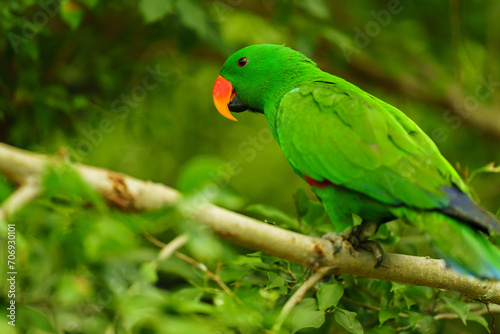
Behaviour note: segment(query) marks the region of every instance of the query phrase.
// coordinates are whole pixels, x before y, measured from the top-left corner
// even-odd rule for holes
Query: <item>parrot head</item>
[[[229,57],[223,66],[213,88],[213,100],[218,111],[225,117],[231,120],[236,121],[231,112],[242,112],[246,110],[263,113],[268,104],[278,103],[284,94],[297,86],[309,77],[308,75],[319,70],[314,62],[302,54],[287,47],[280,45],[263,44],[248,46],[238,51]]]

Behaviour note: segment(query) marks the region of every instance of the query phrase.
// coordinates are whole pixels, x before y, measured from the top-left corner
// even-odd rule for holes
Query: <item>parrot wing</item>
[[[471,223],[481,230],[492,229],[500,231],[500,223],[470,199],[468,188],[453,168],[443,157],[434,143],[418,126],[399,110],[341,79],[336,78],[329,82],[322,81],[304,84],[286,94],[279,104],[277,116],[277,134],[279,143],[293,168],[308,177],[320,182],[326,180],[334,184],[359,192],[388,205],[405,206],[421,210],[432,210],[441,209],[458,218]],[[460,208],[468,201],[467,208]]]

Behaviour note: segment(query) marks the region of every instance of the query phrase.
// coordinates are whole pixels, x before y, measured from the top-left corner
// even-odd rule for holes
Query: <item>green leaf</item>
[[[56,294],[58,303],[60,303],[66,307],[75,307],[80,303],[84,302],[90,298],[95,294],[91,283],[87,280],[83,278],[73,275],[66,274],[60,279]]]
[[[188,241],[186,245],[190,252],[196,258],[202,262],[216,262],[230,255],[229,250],[222,245],[221,241],[212,235],[210,231],[199,229],[189,229],[185,231],[189,234]]]
[[[373,293],[381,297],[380,302],[380,306],[382,309],[387,308],[389,304],[390,304],[394,297],[394,292],[392,292],[392,282],[381,280],[375,280],[377,281],[373,281],[372,286],[370,289]]]
[[[295,196],[295,201],[297,209],[297,211],[300,217],[302,217],[308,212],[309,204],[309,199],[307,195],[305,190],[302,188],[300,188],[296,191]]]
[[[234,161],[227,162],[218,157],[214,156],[205,155],[193,158],[183,166],[177,181],[176,188],[185,194],[193,195],[190,200],[193,203],[197,203],[202,205],[205,203],[212,202],[217,205],[221,205],[227,208],[236,210],[241,209],[244,203],[244,199],[238,194],[230,188],[230,180],[236,173]]]
[[[97,4],[100,1],[98,0],[78,0],[82,3],[83,3],[90,8],[94,8]]]
[[[334,318],[336,322],[349,332],[355,334],[360,334],[364,333],[363,327],[361,325],[359,321],[355,318],[357,314],[355,312],[351,312],[340,308],[336,308],[334,312]]]
[[[290,36],[286,35],[288,31],[264,18],[246,11],[239,11],[235,10],[229,15],[225,15],[224,19],[220,22],[220,28],[222,37],[225,43],[229,45],[244,45],[268,43],[275,44],[282,44],[289,40]],[[246,31],[246,34],[241,34],[240,31]]]
[[[146,23],[151,23],[159,20],[163,18],[166,14],[170,13],[173,9],[172,2],[168,0],[141,0],[139,4],[139,9]]]
[[[89,261],[100,261],[107,257],[113,257],[128,251],[132,251],[137,245],[137,236],[134,231],[130,230],[128,226],[119,221],[104,216],[92,226],[93,231],[84,238],[83,243],[86,256]]]
[[[156,262],[146,262],[141,265],[141,267],[140,271],[141,275],[145,280],[147,282],[152,283],[156,283],[158,280],[158,276]]]
[[[410,312],[409,315],[408,320],[413,329],[415,329],[415,327],[419,322],[423,321],[424,317],[421,313],[415,312]]]
[[[89,101],[87,97],[83,95],[75,95],[72,99],[74,108],[82,109],[87,107],[89,105]]]
[[[321,203],[312,201],[311,202],[310,200],[307,214],[303,217],[304,220],[310,223],[315,223],[315,222],[323,220],[322,218],[326,216],[326,213],[324,207]]]
[[[303,2],[299,2],[300,5],[308,12],[315,17],[319,19],[328,19],[330,16],[330,12],[328,7],[324,1],[322,0],[309,0],[311,1]]]
[[[26,306],[22,304],[18,305],[16,303],[17,309],[17,317],[16,326],[19,322],[30,325],[30,330],[33,330],[34,332],[47,333],[54,333],[55,331],[50,321],[49,321],[47,313],[43,309],[32,307]]]
[[[337,306],[338,303],[344,292],[343,286],[339,284],[323,284],[319,289],[317,293],[317,297],[318,301],[319,309],[324,312],[329,308],[333,306]]]
[[[400,237],[397,235],[392,233],[390,229],[389,228],[388,224],[382,224],[378,230],[377,229],[377,233],[376,237],[372,238],[372,240],[385,245],[393,245],[400,241]]]
[[[435,317],[428,315],[426,315],[422,317],[422,318],[418,323],[419,327],[418,328],[418,332],[421,333],[438,333],[438,328],[439,330],[440,324],[433,318]]]
[[[0,174],[0,203],[4,201],[13,191],[13,187],[10,185],[8,183],[2,174],[1,176]]]
[[[386,325],[381,325],[378,327],[368,327],[367,330],[367,334],[391,334],[402,333],[406,333],[408,332],[400,331],[398,332],[396,328],[389,324],[384,324]]]
[[[291,319],[292,327],[291,334],[295,333],[300,330],[307,327],[317,328],[321,327],[325,320],[325,316],[324,312],[318,310],[316,300],[313,298],[304,298],[301,303],[294,308],[290,315],[289,319]]]
[[[386,321],[390,319],[396,318],[399,314],[400,313],[400,309],[395,307],[387,307],[389,308],[382,309],[380,310],[379,315],[379,321],[381,325]]]
[[[396,283],[398,282],[392,282],[391,292],[394,292],[403,297],[407,309],[410,309],[414,305],[418,304],[417,301],[424,299],[422,298],[428,299],[432,297],[432,289],[424,287],[413,286],[406,284]]]
[[[84,15],[83,8],[78,4],[72,1],[68,1],[63,4],[60,13],[62,20],[68,24],[72,30],[76,30],[79,27]]]
[[[277,274],[273,272],[268,272],[268,277],[269,279],[265,289],[269,289],[278,288],[279,293],[285,295],[288,291],[288,290],[285,286],[285,282],[283,278]]]
[[[489,325],[486,319],[482,316],[473,312],[469,312],[467,315],[467,320],[473,321],[478,323],[484,327],[487,331],[490,331]]]
[[[201,301],[201,297],[203,296],[203,292],[201,289],[188,287],[177,291],[172,294],[172,298],[175,305],[176,311],[183,313],[202,313],[209,314],[214,312],[214,305],[208,304]]]
[[[38,61],[40,52],[35,38],[28,38],[26,44],[22,44],[20,47],[22,51],[23,52],[27,54],[34,62]]]
[[[456,313],[462,321],[465,326],[466,324],[466,320],[470,309],[470,305],[464,302],[459,300],[455,300],[451,298],[446,296],[442,296],[441,299],[447,304],[448,308]]]
[[[83,180],[81,176],[70,164],[64,163],[60,163],[58,164],[48,165],[46,168],[42,185],[44,193],[49,197],[53,197],[67,201],[72,204],[86,205],[87,201],[100,211],[106,211],[108,210],[101,196]]]
[[[224,168],[225,162],[218,157],[214,156],[205,155],[203,156],[198,156],[188,161],[182,168],[176,184],[177,189],[184,193],[190,193],[202,189],[202,187],[210,183],[215,183],[220,188],[228,185],[230,177]]]
[[[198,35],[202,37],[206,37],[211,29],[208,24],[207,16],[202,8],[200,8],[200,3],[196,3],[190,0],[177,0],[175,3],[177,9],[181,20],[185,26],[194,30]]]
[[[321,203],[310,200],[306,192],[303,188],[299,188],[296,192],[295,197],[295,201],[298,215],[301,219],[311,224],[316,223],[325,216],[325,211],[323,206]]]

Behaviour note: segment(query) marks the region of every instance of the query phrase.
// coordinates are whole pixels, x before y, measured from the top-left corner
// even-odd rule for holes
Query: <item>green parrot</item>
[[[432,140],[411,120],[401,111],[344,80],[319,69],[315,63],[304,55],[285,46],[264,44],[245,47],[230,56],[223,66],[213,88],[213,100],[218,111],[228,119],[236,120],[230,112],[251,111],[264,114],[274,137],[294,171],[306,181],[323,204],[337,232],[341,234],[350,229],[353,235],[353,213],[375,226],[399,218],[418,227],[430,236],[438,253],[448,264],[459,272],[481,278],[500,279],[500,250],[489,242],[486,237],[490,230],[500,233],[500,222],[471,199],[471,192],[451,165],[441,154]],[[360,232],[358,236],[362,242],[366,241]]]

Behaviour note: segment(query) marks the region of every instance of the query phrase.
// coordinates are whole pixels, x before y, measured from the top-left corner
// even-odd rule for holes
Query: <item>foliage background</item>
[[[211,101],[211,88],[221,66],[229,54],[246,45],[261,43],[287,44],[315,60],[321,68],[344,78],[403,110],[436,141],[445,157],[466,172],[500,159],[500,69],[500,3],[496,1],[358,1],[354,2],[213,0],[61,1],[6,1],[0,9],[0,141],[50,155],[62,150],[70,160],[103,167],[166,184],[204,200],[207,186],[216,184],[219,190],[209,199],[218,204],[307,234],[320,235],[330,229],[321,209],[310,197],[302,180],[293,174],[276,143],[269,139],[265,118],[248,113],[238,114],[238,124],[219,117]],[[305,270],[293,264],[221,242],[172,209],[132,215],[110,210],[63,165],[58,170],[47,172],[44,195],[11,219],[17,225],[18,279],[18,330],[25,333],[66,332],[256,333],[271,329],[282,305],[306,277]],[[455,294],[381,281],[344,277],[341,283],[331,280],[310,292],[281,331],[288,332],[312,325],[320,329],[302,329],[300,333],[362,332],[379,333],[412,332],[484,331],[492,316],[478,316],[485,308]],[[181,232],[191,236],[189,244],[181,250],[216,273],[222,264],[221,277],[238,296],[230,296],[193,266],[174,257],[157,263],[158,249],[142,235],[145,231],[166,243]],[[433,256],[424,236],[402,224],[391,224],[380,233],[388,251]],[[471,182],[483,205],[494,213],[498,210],[500,191],[498,175],[481,173]],[[0,178],[0,201],[16,188]],[[0,332],[12,334],[15,330],[6,324],[3,306]],[[440,319],[439,313],[459,314],[456,319]]]

